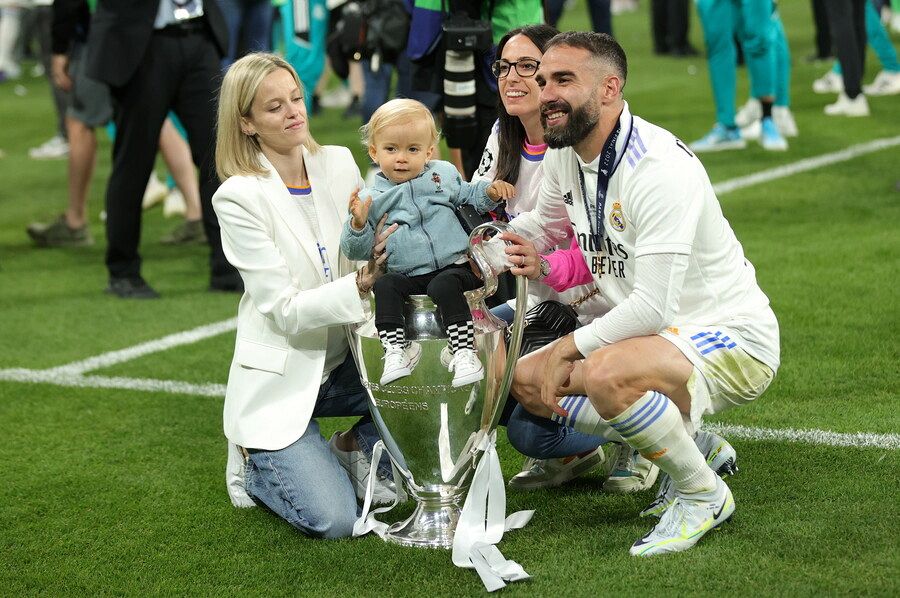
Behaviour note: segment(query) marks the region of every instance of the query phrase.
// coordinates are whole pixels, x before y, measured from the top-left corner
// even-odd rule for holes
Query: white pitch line
[[[0,380],[29,383],[45,383],[68,387],[117,389],[167,393],[220,398],[224,396],[225,385],[211,383],[205,384],[195,384],[177,381],[63,374],[46,370],[8,369],[0,371]],[[729,424],[705,423],[703,428],[731,439],[740,439],[754,441],[770,441],[821,446],[856,448],[875,448],[891,450],[900,450],[900,434],[856,433],[843,433],[814,429],[781,429],[759,428]]]
[[[879,139],[868,142],[851,146],[843,150],[805,159],[789,164],[761,171],[753,174],[724,181],[713,186],[715,193],[720,195],[757,184],[764,183],[814,169],[845,161],[870,153],[895,146],[900,145],[900,136]]]
[[[57,375],[80,375],[90,371],[100,369],[131,360],[153,353],[167,350],[181,345],[192,344],[236,329],[238,319],[231,319],[210,324],[170,335],[123,349],[106,353],[46,370],[47,373]]]
[[[119,389],[201,396],[220,398],[225,394],[225,385],[212,383],[196,384],[180,381],[119,377],[93,376],[84,376],[51,370],[32,370],[19,368],[0,370],[0,380],[7,381],[30,383],[44,383],[67,387]]]
[[[900,449],[900,434],[882,434],[861,432],[855,433],[843,433],[814,429],[775,429],[759,428],[727,424],[704,423],[703,428],[731,439],[741,439],[757,441],[771,441],[831,446],[836,447],[879,448],[893,450]]]

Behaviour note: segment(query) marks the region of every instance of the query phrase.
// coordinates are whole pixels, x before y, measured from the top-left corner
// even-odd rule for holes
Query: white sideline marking
[[[153,353],[167,350],[182,345],[191,344],[236,329],[237,318],[226,320],[202,326],[194,329],[173,334],[124,349],[106,353],[43,371],[58,375],[80,375],[90,371],[100,369],[131,360]]]
[[[841,433],[824,430],[812,429],[779,429],[757,428],[738,425],[726,424],[704,423],[702,428],[731,439],[742,439],[756,441],[771,441],[831,446],[836,447],[879,448],[893,450],[900,449],[900,434],[883,434],[859,432],[855,433]]]
[[[83,376],[79,374],[62,373],[54,370],[33,370],[17,368],[0,370],[0,380],[7,381],[31,383],[45,383],[68,387],[97,388],[136,390],[151,392],[164,392],[168,393],[221,398],[225,393],[225,385],[212,383],[196,384],[180,381],[136,378],[97,376]]]
[[[225,385],[211,383],[195,384],[178,381],[97,376],[85,376],[59,373],[52,370],[0,369],[0,380],[30,383],[46,383],[68,387],[120,389],[222,398],[225,393]],[[814,429],[780,429],[758,428],[728,424],[704,423],[703,428],[731,439],[739,439],[755,441],[770,441],[805,444],[820,446],[900,450],[900,434],[856,433],[843,433]]]
[[[717,195],[725,194],[735,190],[771,181],[814,169],[849,160],[859,156],[895,146],[900,145],[900,136],[889,138],[883,138],[864,143],[851,146],[843,150],[805,159],[789,164],[769,169],[745,176],[732,179],[713,185],[713,188]]]

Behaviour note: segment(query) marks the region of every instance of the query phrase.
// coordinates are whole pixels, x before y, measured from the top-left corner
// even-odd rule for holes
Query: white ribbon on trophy
[[[487,591],[492,592],[505,587],[508,582],[527,579],[531,576],[515,561],[507,560],[497,547],[505,532],[522,528],[531,520],[535,510],[522,510],[505,517],[506,503],[505,486],[496,449],[496,429],[488,435],[483,436],[477,448],[484,453],[476,467],[468,494],[464,503],[455,532],[452,549],[453,564],[462,568],[474,568],[480,577]],[[389,511],[399,503],[399,494],[395,493],[394,502],[388,506],[371,509],[377,467],[384,447],[380,439],[373,448],[368,482],[361,515],[354,525],[353,536],[357,537],[372,532],[384,539],[389,525],[378,520],[375,516]],[[402,483],[396,468],[392,463],[395,485]]]

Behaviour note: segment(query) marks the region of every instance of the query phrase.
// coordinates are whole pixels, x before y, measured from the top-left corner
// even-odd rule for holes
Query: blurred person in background
[[[716,123],[708,134],[690,144],[692,151],[703,152],[742,149],[746,147],[746,141],[736,123],[737,60],[735,38],[739,40],[745,57],[751,82],[751,95],[759,100],[762,108],[760,142],[764,150],[783,151],[789,147],[786,140],[774,121],[772,112],[775,101],[776,85],[775,32],[777,13],[773,0],[697,0],[697,9],[704,32],[709,70],[716,113]]]
[[[228,47],[222,61],[223,71],[227,69],[243,53],[261,51],[270,51],[272,47],[272,27],[274,10],[271,0],[217,0],[228,29]]]
[[[161,128],[170,108],[176,113],[186,130],[193,160],[199,169],[200,195],[204,229],[210,250],[209,266],[210,270],[209,287],[211,291],[242,291],[243,284],[236,270],[227,260],[222,249],[219,228],[210,200],[218,185],[214,169],[215,102],[221,70],[221,60],[227,50],[227,26],[215,0],[162,0],[158,2],[100,0],[93,19],[87,45],[86,62],[88,75],[109,85],[115,108],[114,113],[117,132],[113,152],[112,170],[106,193],[107,241],[106,263],[109,273],[107,292],[121,298],[149,299],[160,296],[141,276],[141,259],[138,249],[141,231],[141,206],[145,187],[154,163]]]
[[[866,2],[865,13],[865,26],[868,45],[873,49],[882,67],[871,84],[863,86],[862,90],[868,96],[894,95],[900,93],[900,65],[896,50],[884,25],[881,21],[873,1]],[[839,94],[844,91],[843,69],[839,60],[834,62],[833,67],[824,75],[813,82],[813,91],[822,94]]]

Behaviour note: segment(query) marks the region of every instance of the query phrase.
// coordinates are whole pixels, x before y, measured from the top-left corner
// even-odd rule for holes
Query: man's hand
[[[349,206],[349,210],[352,216],[351,226],[358,231],[363,230],[366,224],[369,210],[373,201],[371,195],[365,200],[361,200],[359,196],[359,189],[357,189],[350,195]]]
[[[570,383],[569,379],[574,367],[574,362],[583,358],[575,345],[573,334],[569,334],[556,342],[550,355],[545,362],[541,390],[541,400],[550,410],[562,417],[568,416],[568,412],[558,404],[559,397],[567,395],[566,388]]]
[[[540,258],[532,242],[515,233],[509,232],[505,232],[500,235],[500,238],[513,244],[505,247],[507,258],[512,266],[510,272],[514,275],[523,275],[532,280],[536,280],[540,275]]]
[[[486,189],[486,193],[491,200],[495,202],[512,199],[515,195],[515,187],[509,183],[504,181],[493,181]]]
[[[51,80],[55,86],[64,91],[71,91],[72,87],[72,81],[68,73],[69,59],[67,55],[63,54],[53,54],[51,58]]]

